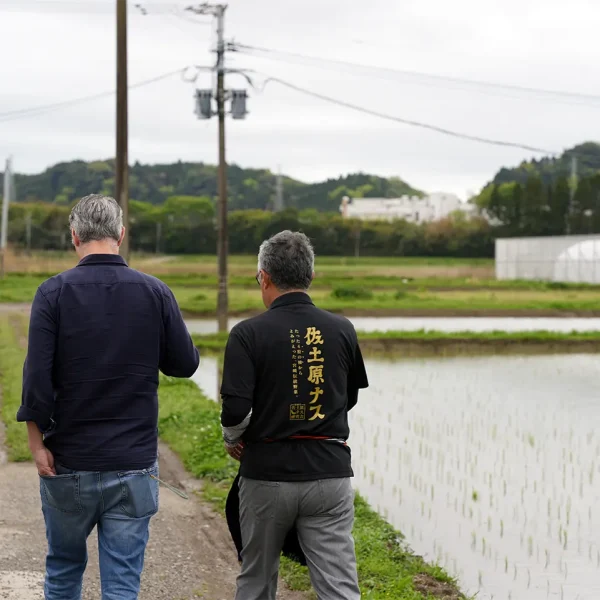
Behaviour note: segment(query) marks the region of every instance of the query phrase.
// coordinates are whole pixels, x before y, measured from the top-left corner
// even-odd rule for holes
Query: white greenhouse
[[[515,279],[600,284],[600,235],[587,235],[583,236],[565,236],[497,239],[495,246],[495,267],[497,279],[504,280]]]

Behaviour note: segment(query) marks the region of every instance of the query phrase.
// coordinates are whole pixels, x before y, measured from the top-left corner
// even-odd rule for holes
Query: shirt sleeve
[[[249,343],[235,328],[230,335],[226,347],[224,361],[221,391],[222,404],[221,419],[224,440],[229,445],[234,445],[240,441],[250,422],[252,411],[256,377],[254,361],[252,357]]]
[[[53,368],[57,337],[57,326],[55,312],[47,298],[39,288],[32,303],[28,338],[28,350],[23,369],[22,403],[17,414],[17,422],[35,422],[42,433],[47,433],[54,427],[53,417],[54,405]]]
[[[164,300],[163,309],[163,318],[165,337],[163,344],[159,368],[165,375],[174,377],[187,378],[192,376],[198,368],[200,359],[199,353],[188,331],[176,300],[171,290],[167,288],[163,295]]]
[[[354,359],[352,367],[348,375],[348,410],[351,410],[357,403],[359,390],[367,388],[369,385],[366,369],[358,341],[355,339]]]

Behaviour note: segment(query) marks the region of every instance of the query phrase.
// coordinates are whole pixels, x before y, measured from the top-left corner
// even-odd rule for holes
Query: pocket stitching
[[[77,514],[83,511],[83,507],[81,503],[80,492],[80,478],[79,474],[64,474],[66,475],[50,476],[40,476],[42,493],[45,501],[48,506],[65,514]],[[66,510],[57,506],[52,502],[50,500],[46,486],[46,481],[55,479],[56,478],[63,479],[61,480],[73,479],[74,483],[74,498],[75,510]]]
[[[141,516],[136,516],[127,511],[125,507],[125,504],[129,498],[129,490],[124,479],[126,475],[138,477],[144,475],[150,478],[150,475],[155,473],[157,469],[143,469],[145,470],[135,471],[119,472],[118,475],[121,487],[121,496],[120,510],[128,517],[134,519],[142,519],[156,514],[159,509],[159,504],[158,499],[159,493],[158,484],[156,487],[156,491],[151,493],[156,507]]]
[[[271,510],[267,515],[259,515],[257,503],[252,499],[249,504],[253,514],[259,522],[275,518],[279,501],[280,486],[280,482],[260,481],[254,480],[255,488],[267,488],[272,489],[276,497]]]

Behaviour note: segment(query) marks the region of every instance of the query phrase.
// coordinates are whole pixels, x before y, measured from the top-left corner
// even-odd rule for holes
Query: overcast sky
[[[597,0],[374,0],[229,0],[225,23],[226,38],[245,44],[370,65],[521,86],[600,95],[600,47],[597,42],[600,4]],[[61,160],[107,158],[114,155],[114,96],[38,115],[8,120],[4,113],[115,89],[115,42],[114,0],[0,0],[0,158],[12,153],[17,172],[35,173]],[[400,178],[425,191],[450,191],[464,198],[481,188],[501,166],[514,165],[533,154],[523,150],[482,145],[366,115],[305,96],[271,82],[262,93],[249,89],[249,115],[245,121],[227,121],[227,161],[246,167],[277,169],[307,182],[359,171]],[[350,71],[229,53],[227,61],[230,67],[253,69],[327,95],[385,113],[470,134],[560,151],[578,142],[599,139],[600,102],[578,103],[554,97],[447,84],[424,78],[371,76],[368,71]],[[193,85],[176,76],[130,91],[130,162],[217,161],[216,120],[198,121],[194,114]],[[214,35],[210,18],[194,18],[183,11],[188,2],[142,2],[149,14],[143,15],[129,3],[129,84],[133,84],[189,65],[212,65]],[[227,87],[247,87],[240,76],[228,76]],[[199,75],[196,87],[211,87],[210,73]]]

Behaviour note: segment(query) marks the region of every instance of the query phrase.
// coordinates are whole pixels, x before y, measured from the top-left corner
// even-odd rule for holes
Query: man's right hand
[[[230,446],[225,443],[225,448],[228,454],[236,461],[240,461],[243,454],[244,448],[244,444],[241,442],[234,446]]]
[[[55,476],[56,474],[53,455],[46,447],[42,447],[33,451],[33,456],[40,476]]]

